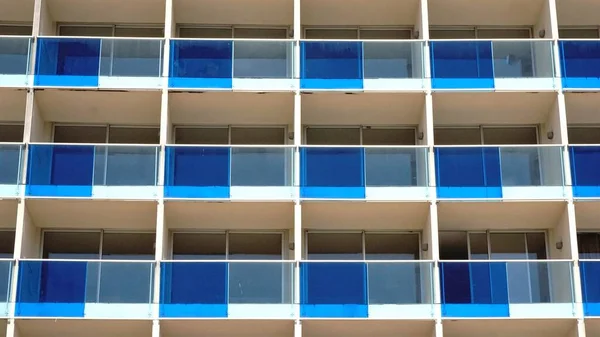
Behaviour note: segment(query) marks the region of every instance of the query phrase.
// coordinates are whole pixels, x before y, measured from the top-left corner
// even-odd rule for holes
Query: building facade
[[[589,0],[85,0],[0,0],[0,337],[192,337],[405,337],[571,337],[600,336],[600,59],[600,2]]]

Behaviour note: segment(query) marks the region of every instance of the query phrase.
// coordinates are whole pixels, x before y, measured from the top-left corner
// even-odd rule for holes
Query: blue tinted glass
[[[175,40],[171,42],[172,46],[171,53],[172,57],[170,77],[191,78],[232,78],[232,41],[209,41],[187,40]]]
[[[26,37],[0,37],[0,74],[7,74],[14,75],[21,74],[23,75],[28,73],[29,57],[30,39]]]
[[[366,263],[302,263],[302,293],[301,304],[367,304],[367,292],[366,287],[367,278]]]
[[[581,273],[581,277],[583,297],[584,302],[589,303],[600,303],[600,284],[597,279],[600,279],[600,261],[581,261],[580,263],[582,272]]]
[[[213,147],[172,147],[168,149],[169,166],[166,171],[167,175],[166,180],[168,186],[229,186],[229,182],[230,152],[229,148]]]
[[[307,79],[361,79],[363,76],[362,47],[362,43],[358,42],[302,42],[302,78]]]
[[[41,75],[60,75],[83,76],[97,76],[99,72],[101,40],[97,39],[57,38],[40,38],[38,41],[38,53],[36,69],[36,74]]]
[[[175,263],[163,263],[161,287],[161,303],[166,304],[226,304],[228,284],[227,279],[227,264],[218,262],[203,263],[199,262],[179,262]]]
[[[439,186],[448,187],[470,187],[501,186],[500,158],[499,149],[489,147],[487,148],[436,148],[437,179]]]
[[[355,187],[364,186],[363,168],[364,164],[363,149],[359,148],[306,148],[302,150],[302,186],[313,187]]]
[[[493,70],[492,45],[489,41],[436,41],[431,42],[432,64],[432,78],[494,78]]]
[[[30,149],[29,175],[28,178],[29,183],[35,185],[66,185],[77,186],[92,185],[93,180],[94,160],[94,146],[48,145],[32,145]]]
[[[576,186],[600,186],[600,176],[599,172],[600,164],[600,147],[594,146],[574,146],[570,148],[571,154],[571,167],[573,179],[573,184]]]
[[[560,49],[562,65],[562,73],[563,77],[587,77],[600,78],[600,41],[560,41]]]
[[[87,262],[27,261],[22,261],[19,276],[19,288],[18,301],[26,303],[81,303],[85,302],[87,266]]]

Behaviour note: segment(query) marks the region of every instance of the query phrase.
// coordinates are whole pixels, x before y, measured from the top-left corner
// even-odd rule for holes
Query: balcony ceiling
[[[0,21],[19,22],[26,22],[31,23],[33,22],[34,6],[35,0],[0,0],[0,8],[3,8],[0,12]]]
[[[154,231],[156,227],[156,202],[146,201],[104,201],[57,199],[53,200],[45,199],[27,199],[25,205],[33,222],[37,227],[52,228],[95,229],[99,228],[112,229],[149,230]]]
[[[227,1],[217,0],[174,0],[174,16],[176,24],[191,24],[196,23],[209,24],[230,25],[234,23],[240,25],[280,25],[293,26],[293,0],[231,0]],[[270,13],[266,17],[265,13]]]
[[[446,125],[470,125],[493,124],[534,124],[545,123],[556,99],[556,93],[499,93],[439,93],[433,95],[433,106],[434,122],[435,126]]]
[[[596,0],[556,0],[558,22],[559,26],[567,26],[571,25],[584,26],[596,26],[600,25],[600,18],[598,14],[600,11],[600,3]]]
[[[161,93],[157,91],[124,92],[90,91],[48,90],[36,91],[35,97],[37,106],[42,113],[43,118],[48,122],[91,123],[131,124],[159,126],[160,122]]]
[[[254,93],[208,92],[206,93],[170,93],[169,98],[169,110],[172,124],[182,124],[227,125],[231,124],[238,125],[244,124],[267,125],[293,125],[294,97],[293,93],[276,93],[258,94]]]
[[[512,319],[508,325],[506,320],[446,320],[444,323],[444,337],[475,337],[485,335],[489,335],[489,331],[494,331],[494,337],[500,337],[524,336],[533,337],[564,337],[571,336],[572,329],[576,327],[576,320],[562,320],[558,319],[544,320],[524,320]]]
[[[548,229],[553,228],[557,225],[561,217],[566,210],[566,204],[563,202],[441,202],[438,206],[438,222],[440,230],[485,230],[489,229],[498,230]]]
[[[294,225],[294,207],[293,203],[276,202],[267,203],[269,202],[261,203],[256,202],[250,203],[222,203],[187,201],[166,201],[165,206],[166,226],[171,229],[188,229],[188,228],[209,230],[214,229],[221,230],[230,229],[234,230],[238,229],[291,229]]]
[[[25,90],[5,89],[0,89],[0,110],[2,114],[1,122],[23,122],[25,118],[26,102],[27,93]]]
[[[20,320],[15,323],[20,336],[31,337],[62,337],[66,336],[81,337],[128,336],[126,337],[146,337],[152,335],[152,321],[148,320],[109,320],[71,320],[67,319],[51,320],[45,320]]]
[[[565,93],[565,101],[567,113],[567,122],[570,124],[600,124],[600,93]]]
[[[404,336],[425,337],[431,337],[434,327],[433,321],[401,320],[384,320],[380,321],[352,320],[308,320],[303,323],[303,336],[308,337],[362,337],[367,336],[390,337]]]
[[[53,21],[58,22],[84,22],[107,23],[147,23],[160,24],[164,23],[165,17],[165,0],[88,0],[82,1],[62,0],[44,0],[48,5],[49,12]]]
[[[473,26],[478,25],[483,26],[502,25],[500,26],[519,25],[533,26],[538,22],[541,15],[544,1],[540,0],[513,0],[491,1],[455,0],[429,0],[429,21],[430,25],[442,25]]]
[[[290,320],[270,321],[258,320],[165,320],[161,324],[161,337],[186,337],[190,336],[203,337],[228,337],[232,336],[249,337],[294,337],[294,322]]]
[[[356,25],[369,26],[382,25],[405,26],[412,26],[416,24],[419,11],[419,0],[405,0],[401,1],[393,0],[372,0],[368,1],[358,0],[301,0],[301,19],[303,25]]]

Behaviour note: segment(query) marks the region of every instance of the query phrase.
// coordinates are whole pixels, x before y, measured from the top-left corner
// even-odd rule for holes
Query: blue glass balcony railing
[[[19,195],[19,187],[21,183],[21,174],[23,159],[23,154],[24,144],[18,144],[0,143],[0,196],[5,197],[15,196]]]
[[[600,175],[598,174],[600,166],[600,145],[594,145],[590,146],[582,145],[577,146],[571,146],[569,147],[573,193],[574,197],[600,197]]]
[[[289,146],[166,146],[165,197],[172,198],[226,198],[249,199],[290,199],[294,196],[293,181],[293,166],[294,148]]]
[[[142,199],[158,197],[157,179],[159,146],[107,144],[95,145],[73,144],[32,144],[29,149],[29,156],[26,194],[29,196],[125,198]]]
[[[79,317],[102,318],[151,318],[151,309],[154,274],[154,263],[145,261],[118,261],[98,260],[94,261],[72,260],[26,260],[20,262],[17,293],[16,316],[25,317]]]
[[[432,89],[492,89],[501,90],[530,89],[550,90],[555,88],[554,62],[552,40],[438,40],[430,42]]]
[[[518,199],[559,199],[565,197],[564,182],[564,171],[562,147],[558,146],[532,145],[533,146],[468,146],[454,147],[440,146],[435,148],[437,192],[438,198],[495,198]]]
[[[0,36],[0,86],[17,87],[27,86],[28,82],[27,74],[29,75],[30,58],[31,50],[31,37]]]
[[[266,318],[293,318],[293,305],[294,263],[283,261],[171,261],[161,263],[161,284],[160,317],[195,317]]]
[[[580,260],[579,263],[580,269],[583,303],[585,316],[600,316],[600,284],[598,280],[600,277],[600,260]]]
[[[159,88],[161,84],[163,51],[163,39],[131,38],[94,38],[72,37],[39,37],[37,43],[37,58],[34,85],[39,86],[122,88]]]
[[[306,146],[301,149],[301,182],[300,193],[302,198],[369,199],[378,200],[417,199],[428,197],[427,148],[414,146],[406,147],[364,147],[342,146],[336,147]]]
[[[559,42],[562,82],[563,88],[568,89],[596,89],[600,88],[600,40],[561,40]]]
[[[548,318],[573,317],[575,311],[573,290],[572,261],[525,260],[521,261],[488,261],[463,261],[441,262],[440,267],[442,310],[442,315],[446,317],[483,317]]]
[[[0,260],[0,317],[7,317],[9,314],[9,301],[11,285],[13,266],[14,261],[10,260]]]
[[[416,318],[431,317],[433,313],[433,298],[432,263],[424,261],[307,261],[300,263],[301,273],[301,296],[300,300],[302,317],[317,317],[342,318],[346,317],[365,318],[380,318],[409,317]]]
[[[397,40],[389,41],[315,41],[307,40],[301,42],[301,69],[300,84],[302,89],[344,89],[399,90],[422,89],[424,85],[424,64],[423,59],[424,41],[401,41]]]
[[[270,89],[293,90],[293,42],[288,40],[215,40],[205,39],[201,40],[181,39],[171,40],[171,53],[169,87],[174,88],[253,89],[261,90]]]

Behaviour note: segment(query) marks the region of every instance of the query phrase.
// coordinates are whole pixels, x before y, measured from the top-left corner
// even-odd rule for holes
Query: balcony
[[[600,176],[598,173],[598,167],[600,167],[600,146],[569,146],[573,192],[573,196],[581,198],[596,198],[600,197]]]
[[[472,317],[484,318],[499,317],[522,318],[565,318],[574,317],[575,311],[573,290],[572,267],[572,261],[527,260],[523,261],[498,261],[481,260],[477,261],[464,261],[440,262],[442,317]]]
[[[293,184],[293,171],[294,149],[288,146],[177,146],[166,146],[165,198],[194,198],[256,200],[291,200],[295,194]]]
[[[496,146],[476,147],[470,146],[454,147],[440,146],[435,148],[437,193],[439,198],[464,199],[478,198],[531,199],[561,199],[565,197],[562,150],[560,146],[529,145],[525,146]]]
[[[380,200],[407,200],[424,199],[428,198],[427,148],[411,146],[403,147],[354,147],[350,146],[342,147],[323,147],[309,146],[301,148],[301,179],[300,194],[302,198],[313,199],[357,199]]]
[[[0,36],[0,87],[25,87],[30,83],[29,78],[29,73],[31,46],[31,37]]]
[[[188,89],[219,89],[261,91],[290,91],[296,88],[293,72],[293,41],[283,40],[206,40],[176,39],[171,41],[171,51],[169,88]]]
[[[37,42],[37,58],[34,85],[40,87],[87,87],[113,89],[159,89],[162,85],[162,74],[163,40],[159,39],[124,38],[40,37]]]
[[[0,144],[0,197],[17,197],[20,193],[20,182],[23,157],[23,150],[24,146],[21,144],[6,144]]]
[[[11,286],[12,274],[13,260],[0,260],[0,317],[7,317],[9,314],[9,299]]]
[[[161,284],[160,317],[201,317],[258,318],[269,319],[294,317],[293,291],[294,262],[270,261],[183,261],[161,262]]]
[[[476,40],[438,40],[430,42],[432,87],[435,90],[453,89],[458,90],[552,90],[557,87],[554,71],[554,62],[552,40],[498,40],[494,41]]]
[[[151,318],[151,306],[152,300],[154,263],[141,261],[119,261],[97,260],[93,261],[75,260],[28,260],[20,262],[16,310],[15,315],[21,317],[39,317],[120,318]]]
[[[301,42],[301,66],[300,85],[302,90],[377,90],[390,91],[413,90],[423,90],[425,86],[424,79],[424,65],[423,58],[424,42],[420,41],[315,41],[307,40]]]
[[[128,199],[153,199],[158,197],[159,193],[157,182],[159,147],[143,145],[119,145],[43,144],[32,144],[29,149],[29,157],[26,195],[34,197],[68,197]]]
[[[432,262],[418,261],[307,261],[300,263],[301,273],[301,317],[339,318],[373,318],[377,319],[390,318],[431,318],[433,314]]]
[[[559,45],[562,79],[563,88],[568,89],[600,89],[600,40],[560,40]]]
[[[600,275],[600,261],[596,260],[581,260],[579,263],[580,267],[583,302],[585,316],[600,316],[600,283],[597,282]]]

